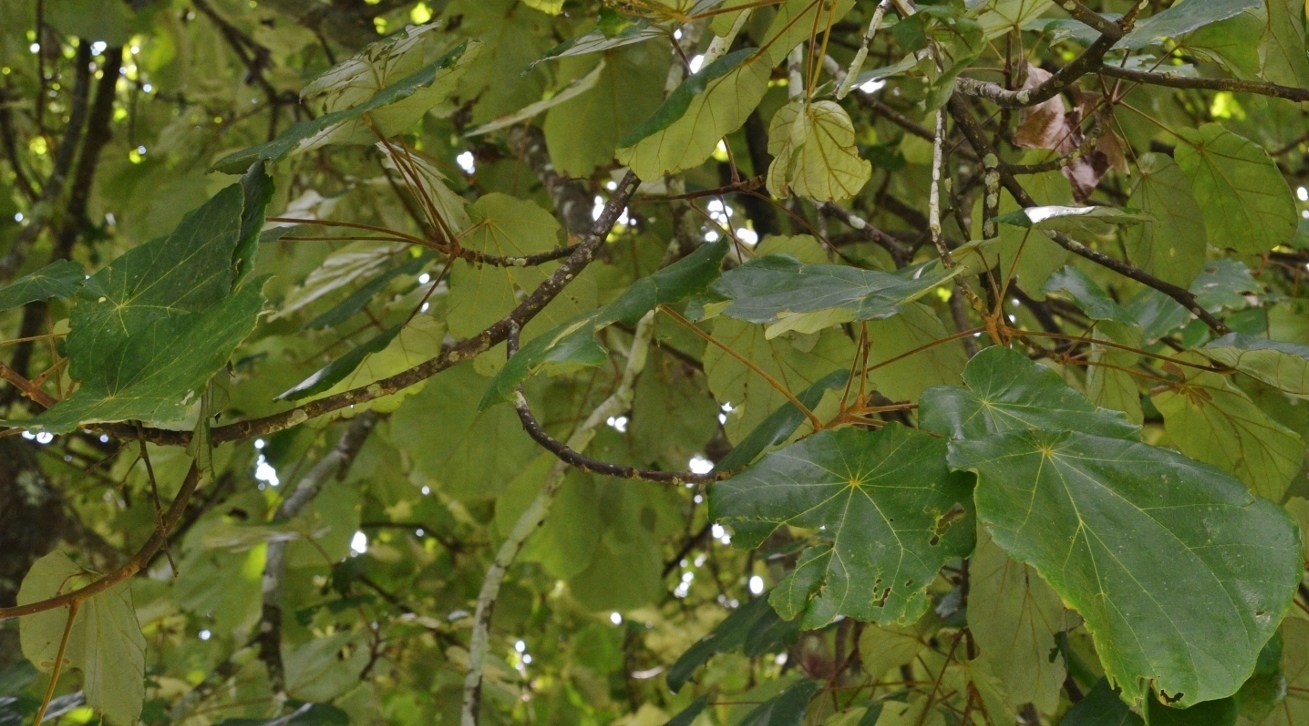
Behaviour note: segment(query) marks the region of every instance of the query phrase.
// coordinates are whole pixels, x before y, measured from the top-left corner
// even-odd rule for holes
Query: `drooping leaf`
[[[102,713],[112,723],[135,724],[141,712],[145,691],[145,642],[132,600],[128,582],[122,582],[84,601],[74,620],[65,653],[66,666],[82,670],[82,686],[88,704]],[[55,551],[37,560],[23,580],[17,599],[18,604],[28,604],[73,591],[97,579],[61,552]],[[69,615],[69,607],[61,607],[20,618],[19,632],[23,655],[43,672],[52,671]]]
[[[771,339],[789,331],[812,333],[845,322],[888,318],[899,313],[903,306],[950,279],[952,274],[941,269],[912,268],[894,273],[860,269],[843,265],[803,264],[790,255],[773,254],[761,257],[729,270],[711,288],[711,297],[704,305],[706,312],[768,325],[766,336]]]
[[[1192,194],[1190,181],[1177,164],[1167,155],[1150,152],[1138,158],[1139,177],[1127,203],[1153,218],[1123,229],[1123,237],[1128,259],[1138,267],[1168,282],[1183,286],[1189,285],[1204,265],[1206,242],[1203,213]]]
[[[731,652],[744,646],[747,636],[761,621],[778,618],[765,597],[759,597],[744,603],[732,612],[712,630],[679,657],[668,670],[666,677],[668,688],[675,693],[681,690],[682,686],[689,681],[694,672],[715,654]]]
[[[1173,708],[1160,703],[1157,699],[1147,699],[1145,710],[1147,726],[1190,726],[1194,724],[1204,724],[1208,726],[1236,726],[1238,715],[1238,709],[1234,698],[1227,697],[1197,704],[1185,709]]]
[[[1046,293],[1065,292],[1090,319],[1098,321],[1110,321],[1126,326],[1134,326],[1138,323],[1134,317],[1107,294],[1102,287],[1080,270],[1072,266],[1067,266],[1051,276],[1043,288]]]
[[[1198,304],[1210,311],[1216,311],[1225,307],[1234,310],[1241,310],[1249,305],[1247,294],[1259,292],[1263,289],[1254,279],[1248,267],[1242,261],[1230,259],[1219,259],[1207,263],[1198,276],[1193,280],[1189,289],[1196,297]]]
[[[339,325],[360,311],[397,277],[418,275],[432,260],[435,255],[425,254],[386,270],[378,275],[333,307],[304,324],[302,330],[324,329]]]
[[[331,71],[320,79],[319,88],[326,96],[323,101],[331,110],[312,120],[297,122],[272,141],[228,155],[214,164],[213,169],[229,173],[241,172],[257,160],[278,161],[293,153],[299,153],[328,144],[370,144],[406,130],[451,93],[464,71],[478,56],[482,44],[471,39],[455,47],[434,60],[399,78],[380,76],[391,82],[383,87],[370,82],[375,73],[372,62],[396,63],[385,49],[383,58],[361,61],[364,65]],[[338,90],[335,79],[339,73],[347,85],[344,91]],[[404,54],[405,61],[413,54]]]
[[[70,297],[81,287],[86,278],[85,272],[80,264],[69,260],[59,260],[21,278],[0,289],[0,311],[10,310],[34,301],[60,297]]]
[[[1283,176],[1266,152],[1256,144],[1212,122],[1195,129],[1183,128],[1178,131],[1184,143],[1179,144],[1175,154],[1178,165],[1190,180],[1194,197],[1201,209],[1210,244],[1251,254],[1260,254],[1288,241],[1295,235],[1298,219],[1294,198]]]
[[[710,156],[721,138],[740,127],[763,98],[771,70],[766,54],[747,48],[725,55],[685,80],[650,117],[618,142],[617,157],[641,178],[647,180],[656,179],[664,173],[674,173],[697,166]]]
[[[1028,429],[1071,430],[1113,438],[1139,439],[1140,429],[1126,420],[1124,413],[1097,408],[1065,383],[1057,373],[1008,348],[995,346],[985,349],[969,361],[962,374],[967,388],[944,386],[930,389],[923,394],[920,404],[920,424],[924,429],[956,438],[976,438],[995,433]]]
[[[1164,418],[1165,427],[1170,438],[1184,454],[1227,471],[1250,486],[1255,493],[1273,501],[1279,501],[1295,475],[1301,471],[1305,457],[1305,444],[1299,435],[1274,420],[1261,410],[1242,392],[1221,375],[1203,370],[1187,370],[1184,380],[1153,393],[1152,400]]]
[[[1147,683],[1174,698],[1180,708],[1233,694],[1249,675],[1260,651],[1285,612],[1300,575],[1299,533],[1284,512],[1273,503],[1252,496],[1243,484],[1223,472],[1170,451],[1140,443],[1074,431],[1019,430],[950,443],[950,465],[979,475],[975,496],[978,515],[999,545],[1020,562],[1033,566],[1058,594],[1085,619],[1107,674],[1136,703],[1149,696]]]
[[[758,706],[738,722],[739,726],[802,726],[809,702],[822,688],[823,681],[805,679],[791,686],[777,696]]]
[[[1286,343],[1239,333],[1230,333],[1202,347],[1199,351],[1213,360],[1236,369],[1243,373],[1274,387],[1289,395],[1301,398],[1309,398],[1309,346]]]
[[[875,432],[846,429],[824,431],[766,456],[746,471],[714,486],[710,491],[710,516],[727,524],[748,525],[733,541],[738,546],[754,547],[778,525],[818,529],[824,542],[805,551],[793,571],[775,588],[769,601],[788,621],[799,616],[802,629],[819,628],[841,615],[882,623],[914,622],[927,607],[926,587],[947,559],[968,553],[974,544],[970,526],[968,480],[949,473],[944,461],[945,441],[893,424]]]
[[[705,694],[695,700],[666,723],[665,726],[690,726],[703,711],[708,704],[710,694]]]
[[[532,66],[545,61],[560,58],[583,55],[610,50],[666,36],[665,31],[660,27],[651,25],[644,21],[639,21],[627,25],[614,35],[607,34],[599,28],[566,41],[556,46],[530,65]]]
[[[793,194],[818,201],[840,201],[852,197],[866,184],[871,174],[871,164],[860,157],[856,146],[853,122],[841,106],[831,101],[806,102],[794,101],[776,111],[770,124],[768,150],[775,157],[768,171],[767,181],[769,190],[775,197],[784,198]]]
[[[351,349],[291,388],[277,396],[276,400],[299,400],[320,393],[329,389],[356,369],[365,358],[386,348],[400,331],[401,326],[395,326],[376,335]]]
[[[544,366],[576,367],[602,365],[608,355],[595,339],[596,332],[616,322],[632,324],[659,305],[674,303],[701,292],[718,277],[720,264],[728,249],[726,241],[705,245],[677,263],[635,282],[618,298],[598,310],[574,319],[526,343],[494,377],[480,404],[480,409],[508,399],[516,386]]]
[[[1115,44],[1117,49],[1136,50],[1157,43],[1166,38],[1176,39],[1200,28],[1235,16],[1259,4],[1257,0],[1189,0],[1174,5],[1136,23],[1134,29]]]
[[[1101,234],[1118,225],[1134,225],[1147,221],[1151,218],[1137,210],[1098,206],[1073,207],[1067,206],[1041,206],[1026,208],[996,217],[997,222],[1027,229],[1054,230],[1076,235],[1081,234]]]
[[[991,671],[1003,686],[1003,693],[1010,707],[1016,710],[1031,702],[1041,714],[1055,713],[1066,674],[1062,659],[1051,659],[1050,653],[1056,646],[1056,635],[1076,625],[1078,618],[1065,610],[1058,596],[1033,568],[1011,559],[983,529],[978,531],[977,546],[970,560],[968,627],[977,644],[979,657],[988,663]]]
[[[805,422],[805,416],[792,402],[786,401],[754,429],[714,467],[721,471],[732,471],[750,464],[769,447],[783,443]],[[848,370],[836,370],[795,395],[798,400],[811,410],[818,405],[826,392],[844,386],[849,376]]]

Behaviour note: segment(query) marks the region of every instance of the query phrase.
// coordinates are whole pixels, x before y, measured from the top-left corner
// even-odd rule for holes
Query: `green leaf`
[[[805,421],[805,414],[787,400],[756,427],[715,466],[716,470],[727,472],[743,467],[751,463],[768,448],[785,442]],[[845,386],[849,376],[847,370],[836,370],[795,395],[797,399],[811,410],[817,406],[826,392]]]
[[[962,374],[968,388],[944,386],[931,389],[924,393],[920,402],[920,424],[924,429],[957,439],[977,438],[991,434],[1028,429],[1075,430],[1099,436],[1127,439],[1139,439],[1140,429],[1128,421],[1122,412],[1098,408],[1066,384],[1057,373],[1008,348],[994,346],[985,349],[969,361]]]
[[[770,600],[785,619],[799,618],[802,629],[822,627],[841,615],[882,623],[914,622],[929,606],[925,590],[946,560],[967,554],[973,547],[974,534],[967,513],[970,502],[968,479],[950,475],[944,459],[946,442],[893,423],[876,432],[847,429],[822,432],[761,458],[758,463],[740,474],[715,485],[710,491],[710,516],[729,525],[748,524],[749,536],[738,531],[734,544],[752,548],[779,525],[817,529],[825,543],[805,550],[795,568],[774,590]]]
[[[711,155],[722,137],[740,127],[763,99],[771,71],[767,54],[752,48],[743,48],[720,58],[682,82],[654,112],[648,119],[619,140],[616,154],[619,161],[629,166],[642,180],[654,180],[666,173],[675,173],[700,165]]]
[[[528,294],[547,277],[557,263],[531,267],[504,267],[474,263],[461,259],[455,261],[450,274],[450,288],[447,319],[451,333],[462,338],[475,335],[504,316],[518,304],[521,294]],[[535,203],[499,193],[492,193],[481,197],[469,209],[471,225],[460,243],[466,249],[503,257],[519,257],[548,252],[558,248],[561,228],[554,216]],[[558,315],[561,307],[576,313],[594,304],[594,289],[583,299],[569,300],[583,291],[584,285],[571,286],[553,302],[551,314]],[[563,320],[572,317],[564,313]]]
[[[684,652],[668,670],[666,677],[668,688],[676,694],[690,680],[696,670],[716,654],[731,652],[743,647],[748,635],[760,622],[778,618],[765,597],[759,597],[743,603],[706,635]]]
[[[1200,28],[1233,17],[1259,5],[1258,0],[1186,0],[1137,22],[1133,30],[1115,44],[1116,49],[1136,50],[1158,43],[1166,38],[1176,39]]]
[[[925,390],[934,386],[959,383],[967,360],[963,349],[957,341],[942,342],[949,334],[934,310],[923,303],[910,303],[903,306],[900,314],[883,320],[871,320],[866,323],[868,339],[876,342],[869,349],[867,363],[868,369],[867,382],[892,401],[917,400]]]
[[[711,694],[706,693],[695,700],[666,723],[665,726],[691,726],[697,717],[703,712],[707,705]]]
[[[1299,398],[1309,398],[1309,346],[1286,343],[1238,333],[1230,333],[1198,349],[1200,353],[1221,364],[1232,367],[1289,395]]]
[[[1051,275],[1044,287],[1045,293],[1065,292],[1090,319],[1098,321],[1112,321],[1123,325],[1134,326],[1138,323],[1133,316],[1115,301],[1093,280],[1082,271],[1070,265]]]
[[[1054,714],[1066,674],[1062,659],[1051,659],[1050,654],[1056,646],[1056,635],[1075,626],[1079,619],[1065,609],[1058,596],[1033,568],[1015,561],[982,529],[978,532],[977,545],[969,564],[969,605],[967,613],[969,631],[976,640],[979,658],[985,661],[1002,684],[1007,704],[1016,711],[1027,703],[1033,703],[1041,714]]]
[[[812,333],[845,322],[888,318],[899,313],[903,305],[920,297],[949,279],[953,273],[942,270],[931,271],[918,267],[891,273],[842,265],[803,264],[790,255],[774,254],[758,258],[725,272],[720,280],[711,287],[711,293],[718,302],[706,302],[706,312],[768,325],[766,337],[771,339],[789,331]]]
[[[1283,641],[1281,664],[1281,670],[1285,683],[1286,697],[1262,724],[1266,726],[1296,726],[1309,718],[1309,678],[1309,621],[1298,617],[1289,617],[1282,622],[1281,633]]]
[[[392,416],[392,438],[396,446],[408,452],[416,470],[454,498],[469,499],[494,496],[504,490],[518,473],[537,455],[539,449],[524,431],[514,409],[503,406],[480,411],[475,404],[486,383],[469,365],[462,365],[443,372],[429,381],[422,391],[405,402]],[[436,425],[440,435],[432,434]]]
[[[1248,306],[1247,294],[1262,292],[1262,287],[1254,279],[1248,267],[1241,261],[1229,259],[1220,259],[1207,263],[1188,290],[1196,295],[1197,303],[1207,310],[1216,311],[1224,307],[1239,311]]]
[[[524,0],[524,4],[532,8],[551,15],[559,15],[562,11],[565,0]]]
[[[1139,327],[1101,323],[1091,335],[1092,341],[1086,384],[1087,395],[1096,406],[1125,412],[1131,424],[1142,425],[1144,417],[1141,402],[1141,395],[1136,378],[1131,371],[1139,364],[1141,357],[1135,352],[1099,342],[1106,341],[1139,349],[1142,345],[1142,334]]]
[[[999,277],[1004,280],[1012,278],[1019,287],[1035,298],[1040,299],[1042,287],[1050,275],[1067,263],[1070,253],[1042,234],[1025,228],[1007,224],[998,224],[999,245],[994,251],[985,249],[980,250],[987,269],[998,267]],[[1058,170],[1030,176],[1025,185],[1036,203],[1047,205],[1063,205],[1072,201],[1072,190],[1068,181]],[[999,213],[1021,212],[1022,207],[1005,190],[1001,190]],[[973,237],[983,237],[982,220],[982,200],[978,198],[975,205]],[[1032,149],[1022,159],[1023,163],[1044,161],[1044,151]]]
[[[950,465],[978,474],[975,496],[978,517],[989,529],[995,541],[1017,560],[1034,567],[1062,598],[1084,618],[1106,672],[1134,703],[1148,697],[1150,684],[1183,707],[1233,694],[1252,672],[1259,653],[1287,609],[1301,573],[1299,534],[1288,516],[1269,501],[1253,497],[1241,483],[1223,472],[1175,453],[1132,441],[1073,431],[1020,430],[950,443]]]
[[[470,137],[486,134],[519,123],[586,93],[596,86],[605,67],[603,58],[590,72],[571,81],[548,98],[533,103],[513,113],[498,117],[492,121],[465,132],[465,136]]]
[[[998,216],[996,222],[1027,229],[1051,230],[1074,234],[1103,234],[1118,225],[1134,225],[1153,219],[1138,210],[1099,206],[1074,207],[1070,206],[1039,206],[1026,208]]]
[[[1034,19],[1040,17],[1055,4],[1050,0],[988,0],[980,4],[982,9],[977,16],[977,21],[981,27],[985,38],[989,40],[1002,36],[1013,30],[1022,30]],[[969,3],[971,8],[976,3]]]
[[[66,664],[83,672],[82,687],[89,705],[103,713],[111,723],[135,724],[141,712],[144,695],[145,641],[138,622],[128,582],[122,582],[83,601],[74,621],[65,653]],[[28,604],[71,592],[99,578],[73,562],[61,552],[55,551],[37,560],[24,578],[17,597],[18,605]],[[69,608],[61,607],[21,618],[18,625],[23,655],[45,673],[51,672],[68,619]]]
[[[1166,155],[1152,152],[1141,155],[1138,160],[1139,177],[1127,203],[1154,218],[1123,230],[1123,239],[1128,259],[1138,267],[1168,282],[1183,286],[1189,285],[1205,263],[1206,240],[1203,213],[1192,194],[1191,182],[1174,160]]]
[[[402,326],[397,325],[358,345],[314,373],[290,389],[278,395],[274,400],[286,400],[295,401],[327,391],[357,368],[365,358],[386,348],[400,331]]]
[[[854,345],[842,331],[834,329],[825,330],[815,336],[786,335],[771,339],[766,338],[764,327],[740,321],[720,318],[715,321],[714,338],[719,343],[752,362],[789,391],[804,390],[835,370],[848,370],[854,357]],[[720,403],[729,403],[733,408],[724,426],[728,439],[737,443],[787,400],[786,396],[748,366],[715,344],[705,349],[704,368],[712,392]]]
[[[1260,254],[1289,241],[1295,235],[1298,219],[1295,201],[1284,177],[1265,150],[1256,144],[1212,122],[1196,129],[1181,128],[1178,132],[1182,141],[1175,153],[1177,163],[1191,182],[1193,194],[1201,209],[1210,244],[1250,254]]]
[[[738,722],[738,726],[802,726],[809,702],[823,687],[823,681],[804,679],[789,687],[779,695],[758,706]]]
[[[768,150],[775,157],[768,170],[767,187],[775,197],[786,198],[793,192],[799,196],[818,201],[839,201],[855,196],[871,176],[871,164],[860,157],[855,142],[855,129],[850,117],[840,105],[831,101],[794,101],[776,111],[770,124]]]
[[[1254,672],[1234,697],[1241,716],[1257,723],[1262,721],[1278,706],[1285,701],[1287,695],[1287,685],[1281,668],[1284,641],[1283,632],[1279,630],[1265,645],[1261,652]]]
[[[59,260],[27,275],[0,289],[0,311],[8,310],[22,306],[30,302],[58,297],[62,298],[71,296],[82,286],[86,278],[85,272],[81,265],[69,260]]]
[[[663,43],[650,43],[606,54],[605,66],[597,84],[590,92],[551,109],[544,122],[543,128],[552,160],[557,168],[570,176],[589,177],[596,167],[611,163],[620,139],[655,111],[662,98],[662,92],[667,76],[668,46]],[[561,73],[574,66],[592,62],[588,57],[561,62]]]
[[[1084,698],[1072,707],[1066,714],[1060,726],[1144,726],[1144,720],[1129,709],[1119,696],[1119,691],[1112,686],[1107,678],[1101,678]]]
[[[1146,722],[1147,726],[1197,726],[1201,723],[1205,726],[1233,726],[1237,723],[1238,711],[1235,699],[1229,697],[1197,704],[1185,709],[1172,708],[1164,705],[1155,699],[1147,699],[1145,708]]]
[[[598,28],[557,45],[528,67],[531,68],[544,61],[605,51],[639,43],[658,38],[666,37],[666,32],[660,27],[651,25],[644,20],[624,26],[618,33],[610,35]]]
[[[1306,446],[1299,435],[1269,417],[1242,392],[1221,375],[1207,371],[1187,370],[1185,379],[1152,394],[1152,401],[1163,416],[1166,432],[1182,453],[1225,470],[1246,483],[1257,494],[1274,501],[1280,501],[1292,479],[1303,467]]]
[[[287,692],[294,697],[310,701],[330,701],[344,693],[359,681],[359,676],[369,662],[369,650],[355,633],[344,631],[321,638],[314,638],[286,652],[284,656]]]
[[[704,245],[687,257],[634,283],[619,297],[607,305],[593,312],[576,318],[524,344],[495,376],[480,403],[479,410],[509,399],[517,385],[545,366],[572,368],[602,365],[609,357],[596,340],[596,332],[617,322],[631,325],[659,305],[674,303],[701,292],[718,277],[720,264],[728,249],[728,243],[723,241]]]
[[[463,72],[478,56],[482,45],[477,41],[468,40],[397,80],[378,70],[387,66],[407,68],[409,64],[391,56],[416,47],[402,43],[382,48],[370,46],[360,55],[322,76],[305,91],[322,95],[309,100],[321,100],[329,111],[314,119],[294,124],[272,141],[227,156],[213,164],[213,169],[229,173],[241,172],[259,159],[271,162],[328,144],[369,144],[405,131],[450,95]],[[421,52],[400,56],[406,62],[413,56],[421,60]],[[413,30],[414,34],[425,32],[430,26]],[[378,80],[393,81],[385,86]]]
[[[387,270],[378,275],[333,307],[301,326],[301,330],[325,329],[342,324],[365,307],[370,302],[397,277],[418,275],[435,256],[431,253],[424,254]]]

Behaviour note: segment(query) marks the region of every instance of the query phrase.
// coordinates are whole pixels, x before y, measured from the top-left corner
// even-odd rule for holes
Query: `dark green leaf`
[[[823,688],[823,682],[814,680],[805,679],[794,684],[778,695],[754,709],[738,722],[737,726],[802,726],[809,702]]]
[[[794,571],[776,587],[770,599],[781,615],[788,620],[801,616],[801,626],[807,630],[825,625],[840,615],[883,623],[915,621],[929,605],[925,590],[945,561],[972,550],[974,533],[967,513],[970,503],[968,479],[950,475],[944,461],[945,441],[891,423],[877,432],[848,429],[824,431],[764,457],[744,472],[710,489],[710,516],[725,523],[750,525],[745,533],[738,530],[734,545],[752,547],[781,524],[818,530],[824,543],[806,550]]]
[[[1237,704],[1234,698],[1229,697],[1221,699],[1200,703],[1185,709],[1178,709],[1169,707],[1152,698],[1146,700],[1146,725],[1151,726],[1235,726],[1238,714]]]
[[[1044,287],[1045,293],[1064,292],[1093,320],[1102,321],[1112,321],[1128,325],[1134,325],[1138,322],[1105,292],[1097,283],[1075,267],[1067,266],[1050,277]]]
[[[708,634],[693,645],[669,668],[666,678],[668,686],[674,693],[678,692],[700,666],[704,664],[715,654],[730,652],[742,647],[752,630],[769,616],[776,617],[766,598],[761,597],[746,602],[732,612]]]
[[[665,726],[690,726],[707,706],[710,694],[705,694],[695,700],[666,723]]]
[[[1072,707],[1061,722],[1061,726],[1144,726],[1143,718],[1132,712],[1120,698],[1118,690],[1112,687],[1107,679],[1101,678],[1084,698]]]
[[[296,401],[328,390],[355,370],[367,356],[381,351],[387,347],[404,326],[400,325],[391,328],[350,350],[293,387],[277,396],[275,400],[285,400]]]
[[[418,274],[434,257],[430,252],[383,272],[327,311],[304,324],[300,330],[322,329],[339,325],[361,310],[396,277],[414,275]]]
[[[67,260],[59,260],[23,277],[0,289],[0,311],[12,309],[26,304],[30,302],[57,297],[69,297],[81,288],[86,279],[85,272],[80,264]]]
[[[994,433],[1027,429],[1076,430],[1101,436],[1130,439],[1139,439],[1140,429],[1129,422],[1122,412],[1098,408],[1064,382],[1057,373],[1008,348],[993,346],[982,351],[967,363],[963,376],[968,388],[945,386],[930,389],[923,394],[921,401],[921,425],[924,429],[956,438],[975,438]]]
[[[806,419],[803,413],[789,401],[773,412],[722,459],[717,464],[715,468],[720,471],[732,471],[751,463],[768,448],[782,443],[792,435]],[[849,378],[849,371],[839,370],[831,373],[796,395],[797,399],[811,410],[817,406],[826,392],[844,386]]]

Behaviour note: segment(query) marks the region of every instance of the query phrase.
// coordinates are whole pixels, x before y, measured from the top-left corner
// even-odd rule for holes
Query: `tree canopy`
[[[0,0],[0,724],[226,725],[618,724],[622,726],[1088,726],[1092,724],[1309,725],[1309,477],[1309,59],[1305,5],[1293,0],[312,0]]]

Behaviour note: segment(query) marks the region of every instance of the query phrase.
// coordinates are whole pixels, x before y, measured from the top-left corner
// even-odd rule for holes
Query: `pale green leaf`
[[[645,20],[627,25],[617,33],[608,36],[599,28],[566,41],[553,48],[528,67],[533,67],[537,64],[547,60],[588,54],[605,51],[640,43],[657,38],[666,37],[666,33],[661,27],[650,25]]]
[[[841,615],[882,623],[915,622],[929,605],[925,590],[946,560],[971,552],[974,536],[966,510],[970,503],[968,479],[950,475],[944,461],[945,441],[891,423],[875,433],[848,428],[819,433],[761,458],[756,465],[710,489],[710,516],[727,524],[749,524],[749,536],[737,531],[736,545],[754,547],[774,528],[783,525],[819,530],[824,543],[804,551],[793,572],[775,588],[770,600],[785,619],[800,617],[802,629],[820,628]]]
[[[1124,228],[1123,239],[1128,259],[1138,267],[1168,282],[1182,286],[1189,285],[1203,266],[1205,259],[1206,241],[1203,212],[1192,195],[1191,182],[1176,163],[1166,155],[1152,152],[1141,155],[1138,160],[1139,177],[1127,203],[1152,217],[1138,225]]]
[[[1182,128],[1178,132],[1183,141],[1176,150],[1176,161],[1191,182],[1193,194],[1201,209],[1210,244],[1251,254],[1260,254],[1289,241],[1295,234],[1298,222],[1296,207],[1291,191],[1280,171],[1263,148],[1210,122],[1196,129]]]
[[[958,384],[966,362],[964,350],[957,341],[941,342],[948,334],[939,317],[930,307],[920,302],[903,305],[900,314],[883,320],[871,320],[867,322],[868,339],[873,342],[868,355],[868,383],[892,401],[916,400],[924,391],[933,386]]]
[[[1069,206],[1039,206],[1026,208],[998,216],[995,221],[1026,229],[1052,230],[1073,234],[1102,234],[1119,225],[1136,225],[1151,218],[1137,210],[1098,206],[1073,207]]]
[[[1151,16],[1138,21],[1132,31],[1117,42],[1114,48],[1134,50],[1158,43],[1165,38],[1176,39],[1200,28],[1230,18],[1259,5],[1258,0],[1185,0]]]
[[[1238,370],[1243,373],[1298,398],[1309,398],[1309,346],[1280,342],[1265,338],[1236,333],[1230,333],[1198,349],[1201,353],[1215,361]]]
[[[314,638],[296,647],[288,649],[283,657],[286,673],[286,685],[288,694],[296,698],[311,701],[329,701],[344,693],[359,681],[359,676],[369,661],[369,649],[356,634],[345,630],[322,638]]]
[[[533,103],[513,113],[498,117],[494,120],[476,127],[466,132],[465,136],[477,136],[508,127],[529,119],[539,114],[582,95],[594,88],[599,81],[606,65],[604,59],[585,75],[571,81],[548,98]]]
[[[825,330],[815,336],[786,335],[768,339],[762,326],[730,319],[717,319],[714,326],[714,340],[751,361],[792,393],[804,390],[836,369],[849,369],[854,358],[854,345],[842,331],[831,329]],[[704,367],[711,390],[719,402],[733,405],[724,427],[730,441],[739,442],[771,413],[788,400],[785,395],[735,357],[712,345],[705,350]]]
[[[1164,418],[1165,428],[1170,438],[1184,454],[1223,469],[1248,484],[1255,493],[1278,502],[1294,476],[1301,471],[1305,456],[1305,445],[1300,436],[1271,418],[1261,410],[1240,390],[1219,374],[1200,370],[1187,370],[1185,380],[1152,394],[1152,400]]]
[[[855,142],[855,129],[849,116],[841,106],[831,101],[793,101],[775,112],[770,126],[768,150],[775,158],[769,168],[767,178],[769,191],[776,197],[785,198],[793,194],[818,201],[840,201],[852,197],[866,184],[871,174],[871,164],[860,157]]]
[[[65,653],[66,666],[82,670],[82,687],[89,705],[102,713],[109,722],[117,724],[135,724],[141,712],[144,696],[145,643],[132,601],[129,583],[122,582],[84,601],[75,617]],[[24,579],[17,598],[18,605],[27,604],[64,594],[89,584],[98,578],[70,560],[61,552],[55,551],[35,562]],[[51,672],[70,612],[67,606],[20,618],[19,628],[23,654],[42,671]]]
[[[1005,35],[1012,30],[1025,28],[1030,21],[1041,16],[1055,4],[1050,0],[989,0],[981,5],[981,11],[976,17],[985,38],[989,40]]]
[[[1003,686],[1003,692],[1010,708],[1017,710],[1027,703],[1033,703],[1041,714],[1055,713],[1066,674],[1062,659],[1051,660],[1050,654],[1056,647],[1056,635],[1078,624],[1078,618],[1066,610],[1058,596],[1033,568],[1014,560],[992,541],[984,529],[979,529],[975,550],[969,562],[969,605],[967,613],[969,631],[976,640],[979,655]]]

